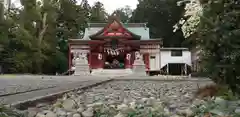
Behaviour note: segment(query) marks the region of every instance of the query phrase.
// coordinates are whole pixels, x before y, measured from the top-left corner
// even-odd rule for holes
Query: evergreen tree
[[[99,23],[106,22],[107,20],[107,15],[108,15],[105,10],[104,7],[104,5],[100,2],[96,2],[92,7],[90,13],[90,22]]]
[[[150,32],[151,38],[163,38],[163,46],[168,47],[178,47],[182,46],[182,43],[184,40],[183,34],[181,30],[177,30],[176,32],[173,32],[173,26],[179,21],[182,16],[184,12],[184,5],[180,6],[176,5],[179,0],[141,0],[138,5],[136,9],[133,13],[133,15],[130,22],[141,23],[146,22],[148,27],[150,28]]]
[[[3,49],[0,53],[1,59],[5,72],[10,73],[34,73],[55,74],[56,71],[61,73],[67,71],[67,59],[68,49],[67,40],[70,38],[81,38],[87,23],[88,19],[89,19],[90,7],[87,2],[87,0],[83,0],[82,4],[78,5],[77,6],[76,1],[70,0],[41,0],[37,2],[36,0],[21,0],[22,9],[16,8],[10,9],[6,13],[6,17],[1,21],[0,32],[0,38],[1,36],[0,44],[3,45]]]
[[[120,8],[114,11],[115,12],[118,14],[122,22],[125,23],[129,22],[130,19],[132,15],[132,11],[133,12],[131,8],[129,7],[131,6],[126,6],[122,8]]]

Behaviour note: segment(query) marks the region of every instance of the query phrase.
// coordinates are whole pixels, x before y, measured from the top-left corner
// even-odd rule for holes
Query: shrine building
[[[133,73],[142,74],[148,74],[151,72],[160,72],[163,67],[164,70],[164,66],[161,63],[161,50],[163,49],[163,52],[168,51],[162,48],[162,43],[161,39],[150,39],[149,30],[145,23],[122,23],[116,15],[112,15],[109,19],[108,23],[89,23],[87,28],[85,30],[84,37],[81,39],[69,39],[69,68],[74,70],[74,75],[88,75],[93,74],[97,75],[105,71],[109,71],[113,73],[120,70],[124,74],[135,74]],[[191,61],[190,64],[184,63],[185,67],[191,64]],[[184,50],[183,48],[179,50]]]

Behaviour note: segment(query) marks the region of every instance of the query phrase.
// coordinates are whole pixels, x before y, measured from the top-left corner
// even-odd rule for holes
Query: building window
[[[150,59],[155,59],[157,57],[153,56],[150,56]]]
[[[182,56],[182,50],[172,50],[171,52],[171,56]]]

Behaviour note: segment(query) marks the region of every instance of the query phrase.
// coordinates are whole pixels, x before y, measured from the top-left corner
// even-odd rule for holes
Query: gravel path
[[[31,117],[33,113],[39,117],[91,117],[99,115],[101,117],[129,117],[125,114],[133,113],[133,110],[139,110],[138,114],[141,113],[144,115],[134,116],[131,117],[147,117],[150,111],[162,111],[162,113],[158,112],[152,117],[186,117],[178,115],[179,114],[190,116],[194,113],[189,109],[193,104],[190,100],[192,99],[193,94],[196,90],[198,86],[202,86],[213,82],[207,81],[147,81],[139,80],[141,81],[131,80],[126,81],[113,81],[87,90],[82,93],[82,91],[73,92],[66,95],[62,98],[57,100],[54,104],[50,105],[45,104],[38,104],[43,106],[36,106],[36,108],[28,108],[28,116]],[[163,113],[165,115],[158,115]]]
[[[87,98],[86,99],[86,103],[92,103],[98,101],[107,101],[109,104],[111,101],[122,102],[127,100],[129,101],[142,99],[140,98],[148,98],[153,97],[157,99],[161,99],[162,101],[166,101],[170,103],[172,101],[179,104],[186,103],[196,90],[198,86],[196,85],[202,86],[212,82],[206,81],[203,82],[199,81],[193,81],[195,82],[189,81],[114,81],[93,88],[86,91],[84,94]]]

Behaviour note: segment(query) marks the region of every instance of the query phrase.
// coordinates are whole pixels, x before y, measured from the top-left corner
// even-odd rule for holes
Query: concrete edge
[[[23,101],[20,101],[12,104],[4,105],[11,108],[15,108],[20,110],[25,109],[28,107],[35,106],[37,103],[46,102],[48,103],[54,101],[58,98],[62,97],[64,94],[77,90],[85,90],[93,87],[96,86],[112,81],[113,81],[113,79],[110,79],[106,80],[94,83],[86,86],[80,87],[75,88],[63,91],[61,91],[56,93],[48,94],[50,95],[41,96],[34,98]]]
[[[176,81],[174,82],[183,81],[195,81],[199,82],[204,81],[213,81],[210,79],[178,79],[168,78],[164,79],[160,78],[151,78],[147,79],[135,78],[126,79],[122,78],[124,79],[112,79],[115,81],[130,81],[134,80],[141,81],[164,81],[169,82]]]
[[[13,93],[0,94],[0,97],[4,97],[18,94],[30,92],[42,90],[53,88],[58,87],[56,86],[49,86],[51,87],[47,87],[36,89],[38,88],[24,91],[21,91]]]

